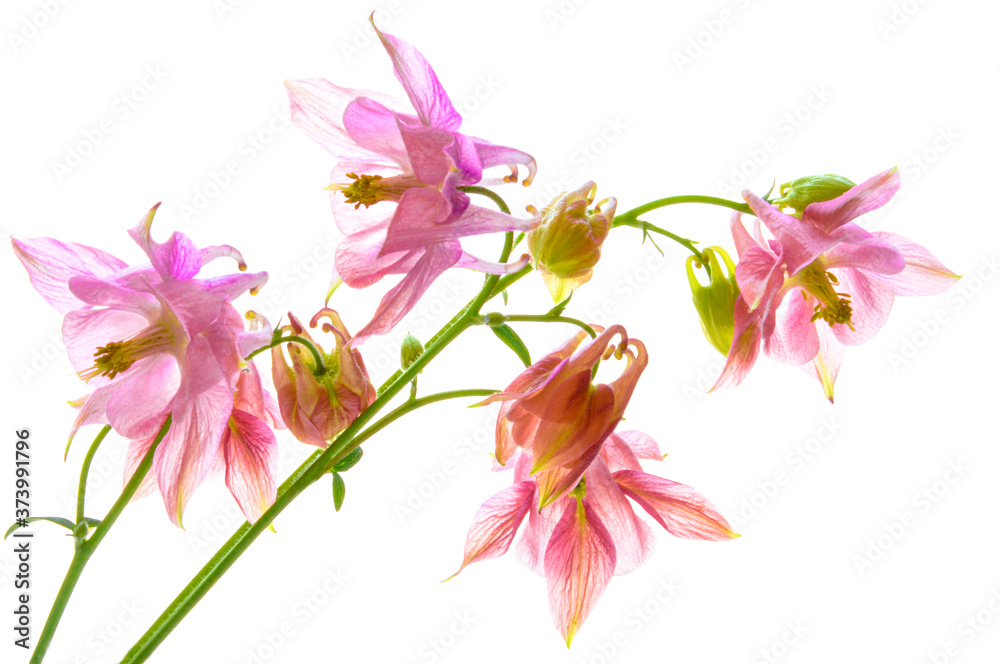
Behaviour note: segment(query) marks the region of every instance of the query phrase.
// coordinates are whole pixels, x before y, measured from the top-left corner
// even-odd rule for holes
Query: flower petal
[[[509,549],[517,530],[532,504],[535,488],[534,481],[526,480],[516,483],[495,494],[478,509],[467,534],[462,565],[456,574],[472,563],[501,556]]]
[[[192,278],[199,272],[202,266],[201,254],[187,235],[175,231],[167,241],[161,244],[154,241],[151,236],[151,224],[160,202],[152,207],[135,228],[128,230],[129,234],[148,256],[153,267],[162,280],[180,280]]]
[[[11,242],[15,254],[27,271],[32,286],[48,303],[62,314],[85,305],[69,291],[68,281],[76,276],[87,276],[106,278],[127,267],[123,261],[100,249],[73,243],[64,243],[52,238],[35,238],[22,240],[11,237]]]
[[[802,220],[827,234],[862,215],[886,204],[901,186],[897,167],[885,171],[852,188],[837,198],[827,201],[809,204],[804,210]]]
[[[556,624],[569,646],[574,636],[609,582],[616,564],[616,551],[610,533],[589,505],[589,501],[584,500],[578,503],[570,502],[556,526],[545,552],[544,563],[550,609]]]
[[[890,288],[874,278],[867,275],[860,270],[851,268],[834,271],[839,280],[838,291],[848,293],[851,297],[851,323],[854,329],[845,324],[836,324],[833,328],[833,333],[840,342],[848,346],[858,345],[872,338],[881,328],[887,319],[894,301],[894,296]]]
[[[875,232],[875,237],[894,246],[902,255],[906,266],[900,273],[890,275],[882,274],[872,276],[890,288],[895,295],[909,296],[914,295],[933,295],[943,293],[953,285],[961,277],[947,268],[930,252],[924,247],[897,234],[886,232]]]
[[[792,288],[776,310],[776,322],[773,334],[764,340],[764,351],[773,360],[789,364],[800,365],[812,360],[819,350],[819,342],[816,331],[816,326],[811,320],[813,313],[815,299],[805,300],[802,289]]]
[[[181,374],[176,359],[171,354],[161,353],[138,361],[125,373],[117,377],[106,388],[109,392],[106,409],[108,421],[119,435],[131,439],[148,437],[155,434],[170,409],[170,405],[178,392],[181,381]]]
[[[802,365],[804,371],[819,380],[829,401],[833,404],[834,398],[834,385],[843,359],[844,347],[833,334],[828,325],[817,322],[816,327],[820,346],[819,351],[812,361]]]
[[[225,478],[226,484],[249,522],[253,523],[273,504],[276,494],[274,475],[277,458],[277,445],[273,431],[266,423],[249,413],[234,407],[228,423],[228,431],[223,437],[222,452],[225,463]]]
[[[652,531],[646,523],[635,514],[631,505],[614,480],[607,466],[601,460],[595,460],[586,472],[588,505],[607,529],[613,541],[616,552],[616,562],[614,574],[619,575],[633,571],[645,562],[653,551],[655,540]]]
[[[892,244],[870,233],[853,223],[849,223],[835,231],[833,235],[842,238],[842,242],[824,254],[821,259],[824,268],[842,268],[847,267],[862,268],[869,272],[890,275],[897,274],[905,268],[905,259],[901,252]]]
[[[782,257],[787,265],[788,274],[793,275],[840,241],[811,225],[807,224],[796,218],[785,214],[748,190],[744,190],[743,196],[760,221],[765,225],[782,247]],[[745,259],[741,256],[740,265]]]
[[[725,540],[737,537],[726,520],[705,497],[690,487],[655,475],[633,470],[623,470],[613,473],[614,479],[624,493],[634,500],[671,534],[685,539]]]

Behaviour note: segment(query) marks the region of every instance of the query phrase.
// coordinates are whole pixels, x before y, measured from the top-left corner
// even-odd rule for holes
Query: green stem
[[[86,485],[91,464],[98,448],[106,436],[111,430],[110,425],[106,425],[100,431],[86,454],[82,464],[77,496],[76,518],[75,523],[79,524],[85,519],[85,503]]]
[[[747,214],[754,214],[747,204],[716,197],[699,195],[682,195],[662,198],[640,206],[616,216],[613,222],[612,226],[631,225],[625,220],[635,220],[644,213],[664,207],[677,204],[694,203],[708,204],[727,208]]]
[[[360,444],[361,429],[432,360],[463,332],[473,325],[483,305],[498,293],[499,275],[490,275],[480,292],[458,314],[427,342],[424,353],[406,369],[398,371],[379,388],[376,400],[336,437],[326,449],[313,454],[280,486],[274,503],[254,524],[244,523],[181,592],[126,655],[121,664],[138,664],[145,661],[159,645],[279,514],[308,487]],[[500,261],[505,262],[509,257],[513,242],[513,233],[507,233]],[[506,276],[507,284],[512,283],[530,270],[523,270],[516,274]],[[415,399],[400,407],[407,408],[423,400]]]
[[[559,315],[555,316],[546,314],[540,315],[509,315],[503,314],[503,320],[511,322],[555,322],[572,324],[586,331],[592,338],[596,338],[597,334],[595,330],[588,324],[578,319]]]
[[[314,375],[321,376],[325,373],[325,365],[323,359],[322,354],[314,344],[308,339],[294,335],[280,337],[269,344],[254,351],[243,359],[249,360],[264,351],[286,342],[297,343],[307,348],[313,356],[316,367],[313,372]]]
[[[701,261],[703,260],[700,250],[696,247],[694,242],[688,238],[684,238],[650,223],[641,220],[631,219],[624,220],[619,223],[617,218],[615,221],[615,226],[628,226],[640,229],[645,233],[654,232],[669,238],[688,249]]]
[[[472,193],[481,195],[491,199],[504,214],[512,214],[509,208],[501,197],[490,189],[479,186],[471,185],[469,186],[462,186],[458,187],[459,190],[468,193]]]
[[[31,664],[41,663],[53,637],[73,591],[88,561],[134,495],[152,465],[154,452],[171,426],[172,416],[168,415],[152,444],[122,492],[107,514],[88,539],[78,540],[72,561],[47,618],[29,662]],[[100,433],[90,451],[95,451],[97,444],[107,432],[107,427]],[[78,504],[78,511],[82,503],[82,498]]]

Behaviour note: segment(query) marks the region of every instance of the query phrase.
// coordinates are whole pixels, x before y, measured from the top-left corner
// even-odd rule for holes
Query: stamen
[[[352,182],[330,184],[326,189],[340,192],[345,196],[347,205],[353,203],[356,210],[363,204],[366,208],[382,200],[399,201],[405,191],[410,188],[423,185],[415,177],[403,175],[385,178],[380,175],[374,175],[347,173],[346,177]]]
[[[839,279],[831,272],[823,270],[818,266],[813,264],[803,269],[800,274],[801,284],[804,299],[808,300],[810,294],[816,298],[817,303],[810,321],[824,320],[832,327],[836,324],[846,324],[853,332],[851,298],[850,294],[834,291],[834,285],[839,285]]]
[[[105,376],[111,379],[126,371],[138,360],[170,348],[174,343],[174,337],[164,326],[158,325],[149,328],[127,339],[110,343],[104,346],[99,347],[94,354],[96,365],[78,374],[86,382],[97,376]]]

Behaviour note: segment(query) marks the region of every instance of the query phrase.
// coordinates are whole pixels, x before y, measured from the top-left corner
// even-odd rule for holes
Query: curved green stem
[[[467,186],[462,186],[458,187],[459,190],[468,193],[472,193],[481,195],[491,199],[504,214],[511,214],[510,210],[503,199],[497,194],[488,188],[472,185]]]
[[[71,595],[88,561],[134,495],[152,465],[154,452],[171,426],[172,417],[168,415],[159,432],[117,500],[89,538],[84,540],[77,539],[76,549],[69,568],[56,597],[30,659],[30,664],[38,664],[42,661],[68,603]],[[96,446],[107,432],[106,427],[100,433],[90,451],[95,451]],[[78,511],[82,503],[82,499],[78,505]]]
[[[683,246],[692,252],[699,260],[703,260],[699,249],[695,245],[694,241],[684,238],[650,223],[641,220],[633,219],[625,220],[619,223],[617,218],[614,225],[621,226],[628,226],[640,229],[645,233],[652,232],[665,236]]]
[[[421,372],[423,368],[463,332],[473,325],[483,305],[498,294],[499,275],[490,275],[481,290],[467,305],[427,342],[423,354],[406,369],[397,371],[379,388],[375,401],[335,438],[326,449],[315,453],[294,471],[278,489],[275,501],[254,524],[244,523],[187,585],[125,656],[121,664],[138,664],[145,661],[159,645],[279,514],[309,486],[323,476],[338,462],[359,446],[368,434],[360,432],[366,424]],[[425,399],[443,399],[440,394],[411,400],[386,417],[393,417],[383,424],[381,420],[372,426],[380,429],[415,407],[433,402]],[[513,243],[513,233],[507,233],[500,261],[508,260]],[[505,278],[510,285],[530,270],[523,270]]]
[[[640,206],[616,216],[613,222],[612,226],[631,225],[625,220],[634,220],[643,214],[650,211],[675,204],[696,203],[714,205],[727,208],[747,214],[755,214],[746,203],[739,203],[726,199],[716,197],[699,195],[681,195],[662,198]]]
[[[323,359],[322,354],[318,349],[310,340],[300,336],[294,335],[290,335],[281,337],[247,355],[244,359],[249,360],[261,353],[282,343],[290,342],[299,344],[306,347],[310,351],[313,356],[316,367],[313,372],[314,375],[321,376],[325,373],[325,365]]]
[[[581,328],[589,334],[592,338],[596,338],[597,334],[595,330],[589,325],[583,321],[573,318],[559,315],[555,316],[546,314],[540,315],[509,315],[503,314],[503,320],[511,322],[554,322],[571,324]]]
[[[106,436],[111,430],[110,425],[106,425],[100,431],[86,454],[82,464],[77,496],[76,518],[75,523],[79,524],[85,517],[85,503],[86,485],[91,464],[98,448]]]

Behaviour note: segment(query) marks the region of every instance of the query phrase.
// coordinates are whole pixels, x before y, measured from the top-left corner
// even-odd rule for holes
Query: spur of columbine
[[[336,248],[336,275],[351,287],[367,287],[389,274],[404,274],[403,279],[384,296],[371,321],[353,338],[356,345],[370,335],[387,333],[406,314],[438,275],[451,266],[471,268],[496,275],[521,269],[528,259],[509,264],[490,263],[462,251],[460,237],[499,232],[532,230],[539,222],[538,218],[522,219],[471,204],[468,195],[457,188],[483,182],[483,169],[507,165],[512,173],[500,181],[517,182],[519,164],[529,169],[523,184],[529,184],[535,173],[535,160],[526,153],[459,133],[462,120],[429,63],[415,47],[375,28],[392,61],[394,70],[409,99],[412,109],[381,93],[343,88],[320,78],[287,81],[293,121],[338,160],[331,175],[331,202],[334,218],[345,239]]]
[[[736,301],[733,338],[724,370],[714,387],[735,385],[742,381],[757,359],[762,344],[767,355],[780,362],[799,365],[821,382],[828,400],[833,401],[834,384],[843,357],[843,347],[863,344],[884,325],[896,295],[929,295],[943,292],[959,278],[923,247],[891,232],[868,232],[852,220],[887,203],[901,185],[895,167],[849,189],[835,198],[807,204],[798,216],[788,215],[747,190],[742,194],[758,219],[751,237],[737,212],[730,225],[739,257],[735,274],[741,295]],[[774,238],[765,241],[758,224],[763,223]]]
[[[614,574],[627,574],[642,564],[653,551],[654,537],[649,526],[635,513],[629,498],[675,537],[720,541],[737,537],[724,517],[699,493],[692,488],[642,471],[639,458],[662,460],[656,441],[637,430],[610,434],[571,492],[541,510],[535,509],[541,489],[536,477],[528,473],[533,463],[530,453],[520,449],[513,458],[514,484],[491,497],[478,509],[466,538],[463,562],[459,572],[471,563],[501,556],[508,551],[526,515],[527,523],[515,549],[520,561],[546,578],[551,615],[568,646]]]
[[[482,404],[502,402],[497,423],[495,459],[501,465],[506,465],[519,448],[528,452],[532,460],[531,472],[537,479],[539,507],[543,507],[561,498],[576,485],[586,469],[600,451],[602,443],[615,428],[621,419],[638,379],[649,360],[642,341],[628,337],[624,327],[613,325],[579,348],[587,335],[582,331],[561,347],[534,363],[512,381],[505,390],[487,398]],[[612,355],[627,362],[619,377],[607,384],[592,382],[595,364]],[[610,344],[615,337],[621,337],[617,344]]]
[[[230,300],[248,290],[254,292],[266,282],[266,273],[241,273],[206,279],[196,278],[203,265],[223,255],[236,259],[242,272],[247,268],[240,253],[230,246],[218,246],[198,249],[187,236],[175,232],[165,244],[153,241],[150,231],[157,204],[129,233],[150,261],[136,268],[97,248],[45,238],[12,241],[16,254],[27,270],[32,284],[47,302],[64,314],[63,338],[75,370],[94,390],[81,401],[70,439],[85,424],[110,424],[119,435],[131,440],[126,480],[170,414],[173,422],[154,455],[152,476],[145,481],[158,486],[171,520],[179,526],[187,499],[212,468],[220,462],[227,467],[227,482],[249,518],[260,513],[262,504],[273,498],[273,490],[251,478],[262,494],[237,486],[239,474],[260,460],[252,472],[259,477],[270,474],[268,451],[274,444],[256,422],[278,427],[277,419],[267,414],[254,368],[244,375],[247,333]]]

